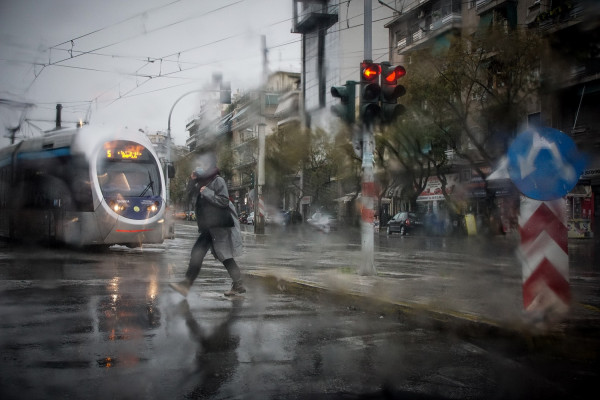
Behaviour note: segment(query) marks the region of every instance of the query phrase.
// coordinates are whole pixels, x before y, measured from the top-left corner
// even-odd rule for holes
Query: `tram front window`
[[[142,146],[125,141],[115,141],[105,144],[107,157],[99,157],[97,166],[98,180],[104,198],[114,198],[151,197],[160,196],[161,190],[161,184],[159,167],[149,152]],[[125,151],[116,149],[136,149]]]
[[[157,169],[151,164],[135,164],[120,162],[111,163],[107,166],[106,170],[99,174],[99,181],[102,192],[105,197],[112,197],[116,196],[129,197],[135,197],[156,196],[160,195],[160,180]]]

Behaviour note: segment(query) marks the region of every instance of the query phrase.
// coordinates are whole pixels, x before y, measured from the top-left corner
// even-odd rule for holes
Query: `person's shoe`
[[[236,296],[242,294],[246,292],[246,290],[243,286],[241,281],[236,281],[238,282],[233,282],[232,286],[230,290],[224,293],[224,295],[229,297],[234,296]]]
[[[187,297],[191,284],[188,279],[184,279],[183,281],[176,283],[170,283],[169,286],[173,289],[179,293],[184,297]]]

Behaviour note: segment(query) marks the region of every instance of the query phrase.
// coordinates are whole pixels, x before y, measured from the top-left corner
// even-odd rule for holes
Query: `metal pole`
[[[362,163],[362,183],[361,206],[361,245],[362,261],[359,272],[362,275],[372,275],[376,274],[374,262],[374,229],[373,225],[374,213],[374,202],[375,190],[373,168],[374,161],[373,154],[373,135],[372,126],[362,121],[362,134],[363,140]],[[372,60],[372,4],[371,0],[364,0],[364,60]]]
[[[364,55],[363,60],[372,60],[372,0],[364,0]]]
[[[263,195],[262,191],[265,184],[265,124],[261,122],[258,125],[258,154],[257,177],[257,196],[258,200],[257,204],[257,208],[255,212],[255,234],[264,234],[265,230],[265,211]]]
[[[173,110],[180,100],[188,95],[194,93],[207,91],[205,90],[194,90],[185,93],[178,98],[174,103],[171,108],[168,117],[167,140],[167,155],[166,159],[167,167],[171,162],[171,118]],[[165,178],[166,184],[166,194],[165,196],[166,204],[169,205],[170,199],[170,180],[167,175]]]
[[[167,156],[166,160],[168,166],[171,162],[171,118],[173,110],[180,100],[189,95],[194,93],[205,92],[221,92],[224,90],[220,89],[215,90],[209,89],[197,89],[185,93],[178,98],[174,103],[171,108],[168,117],[167,140]],[[169,179],[166,175],[166,200],[167,206],[169,203],[169,199],[170,195],[169,192]]]

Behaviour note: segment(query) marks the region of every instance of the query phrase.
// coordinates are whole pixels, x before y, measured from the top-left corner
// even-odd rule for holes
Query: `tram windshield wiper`
[[[154,193],[153,182],[150,172],[148,170],[149,181],[148,185],[145,188],[140,195],[137,196],[140,197],[144,196],[149,189],[152,189],[152,193]]]

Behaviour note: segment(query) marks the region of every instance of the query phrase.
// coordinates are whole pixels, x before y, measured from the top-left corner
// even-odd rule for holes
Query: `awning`
[[[486,179],[488,181],[498,180],[503,179],[510,179],[510,178],[507,167],[508,163],[508,158],[505,156],[503,156],[500,161],[497,167]]]
[[[360,197],[360,193],[357,197],[356,192],[351,192],[353,193],[349,193],[341,197],[334,199],[334,201],[339,202],[345,202],[343,203],[349,202],[358,197]]]
[[[404,185],[397,185],[395,186],[390,187],[387,192],[387,197],[401,197],[403,188],[404,188]]]
[[[297,97],[289,97],[279,103],[276,109],[274,114],[276,118],[283,118],[288,116],[293,113],[297,113],[298,109],[297,102]]]

